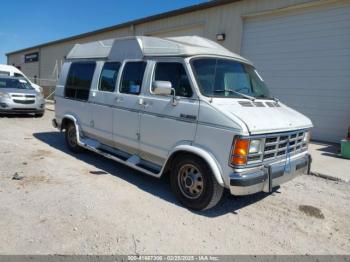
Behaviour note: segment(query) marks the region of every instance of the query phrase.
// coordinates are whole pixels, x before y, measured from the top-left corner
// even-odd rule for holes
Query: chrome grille
[[[288,153],[294,154],[299,153],[307,149],[307,142],[304,141],[305,131],[296,131],[296,132],[285,134],[274,135],[266,137],[264,151],[263,156],[263,160],[270,160],[279,157],[284,156]]]
[[[35,100],[21,100],[13,99],[14,102],[20,104],[34,104],[35,102]]]
[[[14,103],[21,104],[34,104],[35,102],[36,95],[32,94],[22,94],[16,93],[18,94],[11,94],[12,99]]]
[[[303,141],[307,131],[305,129],[300,131],[294,131],[286,133],[273,134],[260,137],[256,137],[263,139],[263,145],[262,150],[258,153],[252,153],[248,154],[247,159],[247,165],[254,164],[258,164],[264,161],[272,161],[276,159],[285,157],[288,151],[292,155],[303,152],[303,151],[307,150],[307,142]],[[250,139],[254,139],[253,137]]]
[[[33,98],[37,97],[35,95],[27,94],[11,94],[11,97],[14,98]]]

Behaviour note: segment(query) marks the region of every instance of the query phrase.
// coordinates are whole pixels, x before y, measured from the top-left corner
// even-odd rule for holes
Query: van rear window
[[[71,64],[66,83],[65,90],[65,97],[78,100],[87,101],[88,99],[94,72],[95,70],[95,62],[77,62]]]

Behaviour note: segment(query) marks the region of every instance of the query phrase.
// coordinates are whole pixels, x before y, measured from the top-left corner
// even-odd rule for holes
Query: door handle
[[[139,105],[145,107],[143,108],[147,108],[151,103],[150,103],[146,101],[142,98],[139,98],[138,103]]]

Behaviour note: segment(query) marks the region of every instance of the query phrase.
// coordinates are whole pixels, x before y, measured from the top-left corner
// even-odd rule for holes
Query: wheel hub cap
[[[178,181],[181,192],[187,197],[193,199],[197,198],[202,194],[203,190],[203,176],[199,170],[198,168],[193,165],[189,164],[187,164],[180,168],[178,175]]]

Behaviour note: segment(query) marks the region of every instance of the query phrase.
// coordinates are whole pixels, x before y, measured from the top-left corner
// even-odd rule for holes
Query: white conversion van
[[[273,188],[299,175],[309,172],[311,160],[308,150],[309,135],[312,124],[308,118],[273,98],[263,80],[250,61],[231,52],[214,42],[197,36],[165,38],[138,36],[75,45],[68,55],[63,67],[55,95],[56,105],[56,115],[53,121],[54,126],[65,131],[67,145],[72,152],[79,152],[85,148],[158,178],[165,174],[170,174],[171,187],[179,201],[186,207],[197,210],[209,209],[217,204],[225,187],[234,195],[245,195],[261,192],[271,192]]]

